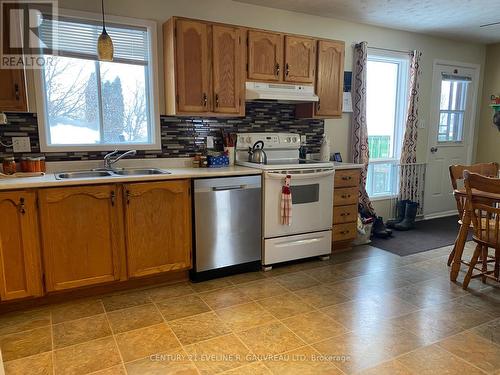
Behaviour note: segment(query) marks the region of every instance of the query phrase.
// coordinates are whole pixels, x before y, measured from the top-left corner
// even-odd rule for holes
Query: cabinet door
[[[27,107],[25,83],[24,74],[23,70],[17,69],[0,69],[0,111],[27,111]]]
[[[214,112],[232,114],[239,114],[241,111],[241,98],[243,87],[241,58],[242,54],[241,49],[241,31],[237,28],[213,25],[212,29],[213,73],[213,78]]]
[[[307,83],[313,84],[314,80],[316,59],[316,42],[314,39],[287,35],[285,38],[285,61],[284,80],[288,82]]]
[[[52,291],[73,288],[114,281],[120,279],[120,256],[123,252],[123,232],[120,227],[120,210],[121,197],[115,185],[71,187],[45,189],[39,191],[41,231],[47,291]]]
[[[187,20],[176,20],[176,59],[177,99],[179,112],[205,112],[210,110],[209,85],[209,68],[208,27],[205,23]]]
[[[344,43],[335,41],[324,41],[322,40],[318,42],[318,60],[317,77],[316,92],[319,97],[319,102],[316,103],[316,115],[321,116],[332,116],[336,117],[342,115],[344,60]]]
[[[275,33],[249,30],[248,35],[248,78],[251,80],[276,81],[282,81],[283,47],[283,35]]]
[[[137,277],[175,270],[185,270],[191,268],[191,249],[192,237],[190,181],[185,180],[174,181],[130,184],[124,185],[125,217],[128,273],[129,277]]]
[[[10,300],[27,297],[42,295],[42,281],[40,261],[40,248],[39,243],[35,193],[31,191],[13,191],[0,193],[0,300]]]

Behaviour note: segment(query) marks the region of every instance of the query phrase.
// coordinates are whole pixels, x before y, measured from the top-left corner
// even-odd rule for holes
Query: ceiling
[[[500,24],[486,27],[479,27],[482,25],[500,21],[500,0],[494,0],[234,0],[240,2],[328,17],[416,32],[473,42],[488,43],[500,42]]]

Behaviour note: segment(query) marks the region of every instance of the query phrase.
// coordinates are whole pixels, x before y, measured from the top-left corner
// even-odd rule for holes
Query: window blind
[[[43,42],[56,46],[55,54],[70,57],[83,58],[97,60],[97,41],[102,29],[102,23],[91,20],[74,19],[65,17],[59,17],[56,21],[49,18],[44,18],[40,27],[40,35]],[[148,35],[146,27],[137,27],[133,26],[112,24],[106,24],[106,30],[112,39],[114,48],[114,62],[123,62],[142,65],[147,65],[148,61]]]
[[[467,76],[462,76],[453,74],[443,73],[442,74],[442,80],[447,81],[459,81],[468,82],[472,81],[472,78]]]

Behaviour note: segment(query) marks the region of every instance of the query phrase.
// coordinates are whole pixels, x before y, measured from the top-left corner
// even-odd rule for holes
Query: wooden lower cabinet
[[[344,170],[336,170],[334,179],[333,220],[332,236],[333,238],[332,251],[339,251],[349,249],[353,240],[357,237],[357,219],[359,195],[360,169],[346,169]]]
[[[124,246],[122,224],[121,193],[117,185],[97,185],[43,189],[39,191],[39,204],[42,242],[46,287],[47,291],[56,291],[105,283],[119,280],[123,274],[120,262],[124,253]]]
[[[10,191],[0,193],[0,300],[5,301],[42,295],[43,291],[40,258],[40,249],[38,233],[38,226],[36,208],[36,193],[32,191]]]
[[[191,180],[178,180],[174,181],[124,184],[125,220],[128,277],[138,277],[176,270],[187,270],[192,266],[191,251],[192,242],[191,221]]]

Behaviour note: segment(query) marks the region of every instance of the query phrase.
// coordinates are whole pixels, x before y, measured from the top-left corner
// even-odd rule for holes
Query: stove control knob
[[[297,137],[293,137],[292,140],[293,143],[297,143],[298,139]]]
[[[287,143],[290,143],[291,141],[291,137],[287,137],[286,140]]]
[[[246,140],[247,143],[251,143],[252,139],[251,137],[247,137]]]

